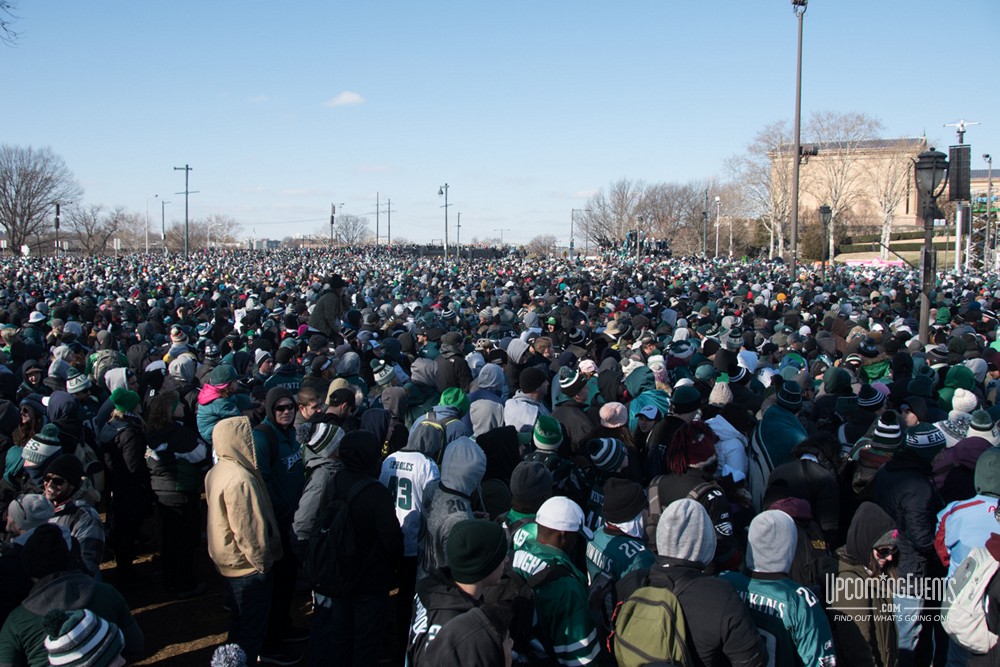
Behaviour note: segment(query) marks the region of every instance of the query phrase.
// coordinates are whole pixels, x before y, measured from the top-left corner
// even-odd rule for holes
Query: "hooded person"
[[[290,389],[278,386],[268,390],[265,400],[265,420],[252,429],[257,468],[265,484],[280,531],[283,556],[276,561],[272,573],[274,589],[267,639],[262,650],[266,653],[278,652],[282,641],[306,632],[293,627],[290,612],[298,566],[290,539],[295,512],[301,497],[305,481],[305,467],[303,459],[303,448],[296,436],[294,420],[297,409],[296,399]]]
[[[624,601],[645,586],[663,586],[674,592],[684,613],[690,645],[702,664],[717,664],[723,656],[732,665],[763,665],[767,663],[767,650],[754,624],[747,606],[743,603],[732,584],[719,577],[705,575],[703,571],[711,562],[716,551],[716,535],[711,519],[703,506],[696,501],[686,498],[671,503],[664,509],[655,531],[656,558],[651,567],[632,572],[619,582],[616,589],[616,599]]]
[[[264,480],[259,470],[252,429],[248,417],[222,419],[216,426],[214,448],[218,461],[207,474],[205,481],[209,554],[232,594],[228,642],[239,644],[250,657],[259,655],[265,638],[273,588],[271,573],[275,563],[283,554],[279,528]]]
[[[797,532],[794,520],[787,513],[777,510],[767,510],[757,515],[750,524],[746,561],[747,573],[730,571],[720,576],[732,584],[747,603],[753,621],[760,632],[769,638],[769,652],[774,664],[797,664],[814,665],[833,664],[835,660],[831,629],[822,606],[811,590],[791,580],[788,576],[796,550]]]
[[[237,383],[239,377],[235,368],[228,364],[220,364],[209,374],[207,383],[202,387],[198,395],[197,424],[199,433],[206,442],[213,445],[213,428],[221,420],[246,414],[254,407],[250,395],[242,391]]]
[[[502,527],[495,523],[483,520],[466,520],[458,523],[452,529],[447,548],[447,564],[433,571],[419,582],[413,602],[412,624],[410,628],[407,650],[408,663],[414,667],[440,664],[430,660],[428,651],[438,640],[443,629],[450,626],[459,616],[482,605],[485,589],[500,584],[508,551],[507,537]]]
[[[121,631],[120,646],[129,660],[137,660],[143,652],[144,637],[121,594],[112,586],[76,569],[67,534],[57,526],[44,524],[35,529],[21,550],[21,558],[27,573],[34,582],[30,594],[9,615],[0,634],[0,665],[50,665],[50,654],[46,647],[46,614],[56,610],[76,613],[84,611],[116,625]],[[56,664],[74,664],[67,661]]]
[[[391,386],[385,389],[380,396],[381,406],[389,415],[389,433],[387,437],[388,447],[386,454],[399,450],[408,442],[409,430],[405,423],[409,403],[406,391],[403,387]]]
[[[829,589],[831,625],[838,661],[848,665],[897,665],[897,636],[895,623],[889,615],[871,614],[870,610],[885,608],[893,602],[888,587],[878,585],[875,580],[884,575],[892,575],[897,536],[895,523],[880,507],[870,502],[863,502],[854,515],[847,533],[847,542],[836,551],[837,567],[835,585]],[[853,591],[855,595],[847,596],[845,591]]]
[[[462,334],[458,332],[447,332],[441,339],[440,353],[435,360],[437,368],[436,378],[438,391],[442,392],[451,387],[456,387],[467,393],[470,389],[472,374],[469,364],[464,357],[464,340]]]
[[[443,454],[440,479],[431,481],[424,490],[424,519],[419,537],[419,555],[418,580],[446,563],[446,550],[451,528],[460,521],[473,518],[473,495],[477,493],[486,469],[486,455],[470,437],[462,436],[448,444]]]
[[[436,405],[441,395],[437,389],[436,380],[436,366],[433,361],[425,358],[418,358],[411,364],[411,381],[406,385],[409,407],[406,424],[410,426],[418,419],[424,415]]]
[[[807,438],[807,431],[797,416],[803,405],[802,393],[798,384],[793,381],[784,381],[776,396],[776,403],[765,411],[752,437],[759,441],[760,445],[766,450],[772,466],[774,467],[791,460],[791,450]]]
[[[935,456],[945,448],[945,436],[931,424],[920,423],[907,430],[905,444],[876,474],[874,480],[874,500],[893,520],[899,530],[897,572],[904,584],[895,593],[894,604],[898,604],[897,628],[901,661],[911,660],[918,651],[918,643],[931,638],[920,639],[922,627],[918,620],[922,605],[920,581],[926,576],[931,576],[936,568],[935,539],[936,515],[942,508],[942,503],[931,479],[931,464]]]
[[[357,574],[354,590],[350,595],[329,597],[316,593],[310,640],[311,659],[313,664],[326,664],[333,655],[346,664],[361,665],[376,664],[383,648],[385,619],[389,614],[390,591],[396,587],[403,551],[403,536],[394,512],[394,500],[389,490],[378,482],[381,444],[371,432],[359,430],[346,433],[340,444],[339,455],[344,467],[334,478],[335,498],[345,501],[352,489],[360,488],[350,506],[350,516],[358,549],[366,555]]]
[[[468,395],[471,403],[481,400],[487,400],[503,404],[507,397],[508,393],[506,379],[502,368],[495,363],[487,363],[480,370],[474,383],[475,389]]]

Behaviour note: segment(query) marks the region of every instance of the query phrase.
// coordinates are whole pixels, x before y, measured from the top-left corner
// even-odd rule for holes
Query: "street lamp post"
[[[718,258],[719,254],[719,240],[721,221],[720,223],[721,209],[721,200],[720,196],[716,196],[715,200],[717,212],[717,216],[715,225],[716,229],[715,252],[715,257]]]
[[[145,206],[145,252],[148,256],[149,252],[149,214],[148,205],[151,200],[159,196],[155,194],[146,199]]]
[[[984,273],[989,271],[992,264],[992,245],[995,245],[995,235],[992,243],[990,242],[991,232],[992,187],[992,159],[990,154],[984,154],[983,159],[988,163],[988,188],[986,202],[986,222],[984,236]]]
[[[918,155],[915,167],[917,185],[923,197],[922,213],[924,225],[924,237],[922,279],[922,287],[920,299],[920,312],[919,335],[921,343],[926,345],[929,341],[930,292],[933,286],[933,219],[937,197],[943,190],[947,179],[948,169],[947,155],[932,148]]]
[[[448,192],[449,186],[447,182],[444,185],[439,187],[438,196],[444,195],[445,222],[443,248],[444,248],[444,259],[447,260],[448,254]]]
[[[791,239],[790,275],[793,281],[797,275],[798,238],[799,181],[801,142],[801,89],[802,67],[803,18],[807,8],[808,0],[791,0],[794,12],[798,21],[798,39],[794,126],[793,164],[791,190]]]
[[[161,200],[161,242],[163,246],[164,255],[167,256],[168,254],[168,250],[165,238],[165,205],[172,202]]]
[[[823,232],[823,236],[821,240],[822,278],[825,283],[826,280],[827,246],[825,241],[829,224],[832,218],[832,210],[830,206],[826,205],[819,206],[819,213],[822,225]]]
[[[219,227],[223,223],[213,223],[207,226],[207,245],[209,250],[211,250],[211,231],[213,227]]]

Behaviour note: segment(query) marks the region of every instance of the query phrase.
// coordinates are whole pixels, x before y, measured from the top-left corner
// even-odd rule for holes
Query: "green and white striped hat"
[[[71,611],[54,610],[45,615],[44,625],[46,632],[44,644],[49,656],[49,664],[61,667],[108,667],[120,656],[124,646],[123,636],[117,625],[97,616],[88,609]]]

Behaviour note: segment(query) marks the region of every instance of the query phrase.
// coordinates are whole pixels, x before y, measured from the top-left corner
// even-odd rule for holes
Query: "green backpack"
[[[641,586],[626,599],[618,603],[612,619],[613,631],[608,640],[609,651],[613,653],[619,667],[640,667],[652,663],[690,667],[695,664],[689,650],[685,618],[676,594],[671,590],[674,582],[654,568],[644,580]]]

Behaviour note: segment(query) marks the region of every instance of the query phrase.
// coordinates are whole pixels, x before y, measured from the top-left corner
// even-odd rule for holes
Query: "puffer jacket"
[[[283,554],[279,529],[263,479],[258,469],[250,422],[245,416],[221,420],[215,427],[215,451],[218,461],[205,478],[209,554],[221,574],[227,577],[238,577],[267,572]]]
[[[197,424],[199,433],[204,440],[210,444],[213,443],[212,436],[215,425],[224,419],[240,416],[253,407],[252,399],[246,394],[238,394],[227,397],[212,397],[212,385],[205,385],[198,396]]]

